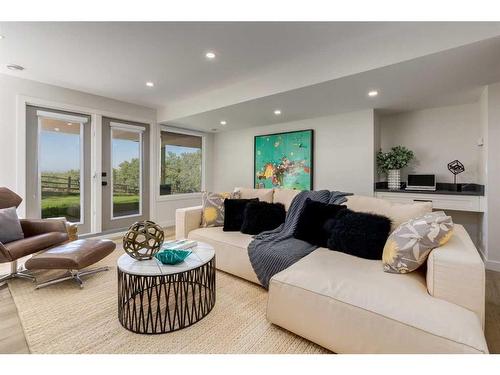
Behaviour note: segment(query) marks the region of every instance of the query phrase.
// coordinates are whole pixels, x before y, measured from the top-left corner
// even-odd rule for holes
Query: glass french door
[[[102,124],[102,209],[102,231],[108,231],[126,228],[136,221],[145,220],[149,217],[149,140],[149,130],[147,125],[103,117]]]
[[[90,192],[91,188],[90,179],[90,116],[81,114],[31,106],[27,106],[26,110],[27,138],[26,198],[27,217],[36,218],[64,218],[69,221],[78,224],[80,233],[84,234],[90,232]]]

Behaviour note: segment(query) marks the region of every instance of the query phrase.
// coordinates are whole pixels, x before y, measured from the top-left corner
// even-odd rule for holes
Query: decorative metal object
[[[187,327],[199,321],[211,311],[216,302],[215,258],[201,266],[190,270],[174,274],[147,276],[135,275],[124,272],[118,268],[118,312],[119,320],[123,327],[135,333],[150,334],[158,334],[176,331]]]
[[[164,233],[162,227],[151,221],[139,221],[130,226],[123,238],[123,247],[126,253],[133,258],[139,260],[143,260],[152,259],[155,254],[159,251],[164,241]]]
[[[465,168],[463,164],[458,160],[455,160],[449,163],[448,164],[448,169],[454,176],[454,184],[456,184],[457,175],[465,171]]]
[[[388,188],[391,190],[399,190],[401,187],[400,169],[391,169],[387,171],[388,181]]]

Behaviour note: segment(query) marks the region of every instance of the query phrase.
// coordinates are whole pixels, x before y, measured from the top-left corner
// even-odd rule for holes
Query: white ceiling
[[[312,61],[322,61],[331,65],[328,69],[334,71],[347,54],[351,65],[358,64],[351,57],[362,56],[363,50],[374,44],[387,55],[392,55],[399,45],[411,39],[413,46],[403,45],[408,52],[419,51],[420,54],[457,46],[500,34],[500,23],[397,23],[287,22],[261,23],[187,22],[183,23],[165,22],[44,22],[1,22],[0,34],[6,36],[0,43],[0,73],[13,74],[4,66],[11,62],[26,67],[22,77],[155,107],[165,106],[170,102],[191,98],[195,95],[261,76],[263,72],[277,71],[293,64],[302,64],[303,68]],[[207,62],[204,55],[207,50],[214,50],[219,55],[215,61]],[[155,89],[145,88],[145,81],[155,81]],[[363,61],[372,58],[364,56]]]
[[[216,129],[221,131],[304,119],[372,108],[377,109],[382,113],[391,113],[425,108],[468,103],[478,100],[485,84],[500,82],[500,36],[499,37],[377,69],[298,89],[257,99],[175,120],[169,121],[170,125],[206,130]],[[368,97],[367,92],[372,89],[378,89],[379,95],[374,98]],[[278,117],[272,112],[279,108],[283,113]],[[221,120],[228,121],[226,126],[219,125]]]
[[[186,22],[182,23],[164,22],[44,22],[0,22],[0,32],[5,38],[0,40],[0,73],[12,75],[117,99],[158,109],[158,121],[179,123],[186,127],[211,129],[225,107],[228,114],[236,118],[230,122],[235,126],[248,126],[277,120],[268,116],[268,109],[289,101],[290,105],[282,119],[300,118],[311,113],[317,115],[325,112],[324,106],[344,110],[373,104],[358,98],[355,88],[362,92],[373,83],[390,84],[395,73],[413,89],[394,84],[384,87],[378,103],[390,109],[411,108],[424,102],[429,92],[462,100],[477,88],[476,82],[484,80],[485,72],[480,72],[466,82],[449,87],[447,92],[439,93],[440,88],[425,86],[425,82],[402,74],[396,64],[473,43],[500,35],[500,23],[466,23],[328,22],[282,22],[262,23]],[[435,78],[427,66],[419,65],[414,74],[422,74],[422,69],[431,84]],[[10,63],[25,66],[22,72],[9,71],[4,67]],[[217,59],[208,62],[203,55],[209,50],[216,51]],[[146,88],[145,81],[154,81],[155,88]],[[457,72],[468,77],[475,69]],[[319,100],[304,100],[304,93]],[[409,72],[412,65],[404,65]],[[339,87],[333,90],[332,82]],[[447,60],[454,67],[455,61]]]

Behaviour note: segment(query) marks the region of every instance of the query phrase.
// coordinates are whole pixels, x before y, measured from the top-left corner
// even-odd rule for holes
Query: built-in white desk
[[[486,205],[486,197],[481,195],[454,194],[449,192],[445,194],[441,193],[425,192],[393,191],[380,191],[383,189],[377,189],[375,192],[375,197],[389,200],[394,202],[401,203],[428,202],[432,202],[434,209],[452,210],[474,212],[484,212]]]

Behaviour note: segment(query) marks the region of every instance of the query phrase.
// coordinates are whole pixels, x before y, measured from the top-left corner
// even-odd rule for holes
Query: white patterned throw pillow
[[[451,238],[453,231],[453,222],[451,217],[446,215],[443,211],[439,211],[426,214],[422,216],[408,221],[402,224],[391,233],[385,245],[383,252],[383,266],[385,272],[394,273],[406,273],[414,271],[425,262],[430,251],[435,248],[444,245]]]

